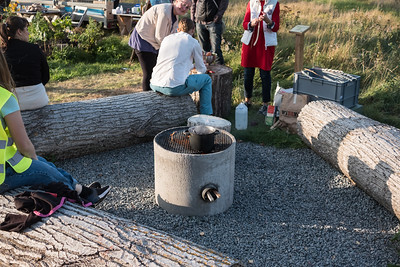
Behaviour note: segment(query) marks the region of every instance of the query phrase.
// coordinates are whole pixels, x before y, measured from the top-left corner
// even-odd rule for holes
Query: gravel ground
[[[96,180],[105,185],[110,185],[114,188],[99,208],[105,211],[166,232],[194,242],[228,255],[239,260],[246,266],[385,266],[400,263],[400,258],[397,250],[399,246],[391,240],[400,227],[398,219],[361,190],[350,183],[346,177],[333,168],[312,151],[308,149],[279,149],[248,143],[237,143],[236,152],[234,203],[227,211],[220,215],[198,217],[190,216],[172,215],[157,206],[154,201],[154,167],[153,144],[150,142],[104,153],[95,154],[56,163],[68,171],[82,183],[87,184]]]

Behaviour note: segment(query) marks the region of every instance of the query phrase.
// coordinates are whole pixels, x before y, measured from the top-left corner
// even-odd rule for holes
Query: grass
[[[278,35],[278,44],[272,69],[273,95],[277,82],[284,88],[293,87],[295,48],[294,50],[295,36],[288,31],[298,24],[309,25],[310,29],[305,35],[304,68],[320,67],[339,70],[361,76],[359,103],[363,105],[363,114],[371,118],[400,128],[400,66],[400,18],[398,0],[373,1],[369,0],[352,1],[348,0],[315,0],[311,1],[283,0],[279,2],[281,7],[281,23]],[[107,83],[105,77],[104,86],[95,92],[83,93],[81,97],[75,98],[71,95],[70,101],[81,98],[99,97],[103,93],[102,89],[107,89],[104,94],[109,95],[111,89],[126,94],[126,87],[138,87],[141,73],[139,64],[135,62],[129,66],[127,58],[116,64],[98,63],[77,63],[72,65],[62,61],[50,61],[51,73],[51,85],[64,80],[66,82],[82,79],[86,76],[89,80],[101,73],[110,77],[115,83]],[[234,107],[243,100],[243,68],[240,66],[242,23],[247,0],[231,0],[224,17],[226,29],[222,46],[226,63],[233,71],[233,84],[232,103]],[[300,147],[301,141],[281,131],[270,131],[255,110],[250,110],[250,124],[254,120],[246,132],[233,132],[239,139],[281,147]],[[261,79],[256,75],[253,103],[255,109],[261,104]],[[127,72],[122,69],[129,69],[132,78],[131,85],[127,79],[125,85],[118,85],[118,77]],[[61,89],[50,96],[51,100],[69,101],[68,93],[61,98],[56,96],[63,93]],[[121,41],[126,43],[129,37],[123,37]],[[234,120],[234,108],[229,119]],[[80,91],[90,91],[89,87]]]
[[[248,128],[245,130],[236,130],[234,126],[235,117],[235,110],[232,110],[231,114],[227,119],[232,123],[231,132],[239,142],[244,141],[252,142],[268,146],[274,146],[280,148],[303,148],[307,146],[301,141],[299,136],[291,134],[279,129],[271,130],[269,128],[265,123],[265,117],[257,112],[260,106],[251,106],[248,112]]]

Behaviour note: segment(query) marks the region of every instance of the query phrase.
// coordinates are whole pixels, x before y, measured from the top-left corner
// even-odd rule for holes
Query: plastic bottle
[[[248,121],[248,110],[247,106],[243,103],[241,103],[236,107],[235,112],[235,128],[238,130],[245,130],[247,129]]]

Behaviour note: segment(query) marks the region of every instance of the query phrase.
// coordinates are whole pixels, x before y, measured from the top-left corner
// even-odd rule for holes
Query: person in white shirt
[[[195,29],[193,21],[187,18],[183,18],[179,21],[178,32],[165,37],[161,44],[156,65],[153,70],[152,77],[150,81],[150,86],[152,90],[170,96],[179,96],[189,94],[199,90],[200,96],[200,114],[213,115],[211,100],[212,96],[212,81],[208,74],[204,74],[207,70],[203,60],[202,50],[198,41],[192,37]],[[188,75],[193,68],[193,62],[198,74]]]

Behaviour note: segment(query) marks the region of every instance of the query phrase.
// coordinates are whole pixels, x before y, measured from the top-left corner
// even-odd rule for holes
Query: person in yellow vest
[[[0,52],[0,120],[1,125],[0,130],[0,193],[23,186],[27,186],[41,184],[46,185],[52,182],[61,182],[68,186],[71,190],[76,190],[81,198],[93,203],[94,205],[103,200],[110,190],[110,186],[101,187],[98,181],[87,187],[80,184],[67,172],[57,167],[52,163],[47,161],[43,158],[36,155],[35,149],[25,129],[17,99],[13,93],[14,83],[8,68],[4,55]]]

